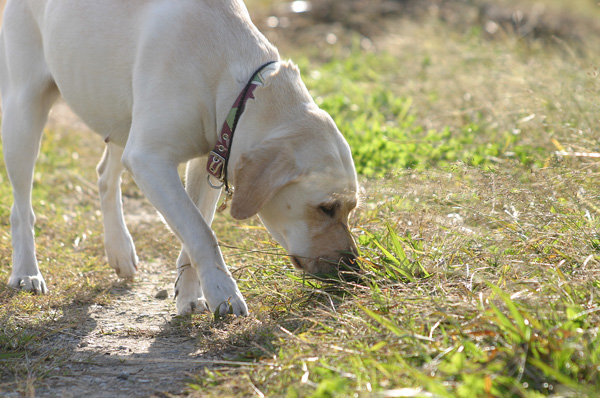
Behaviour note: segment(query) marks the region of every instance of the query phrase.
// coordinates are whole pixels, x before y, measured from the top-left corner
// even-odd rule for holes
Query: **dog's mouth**
[[[358,262],[356,254],[352,252],[344,252],[335,260],[322,257],[314,258],[310,258],[294,255],[289,256],[291,262],[296,269],[303,271],[319,279],[330,280],[347,280],[352,279],[360,272],[360,268]]]

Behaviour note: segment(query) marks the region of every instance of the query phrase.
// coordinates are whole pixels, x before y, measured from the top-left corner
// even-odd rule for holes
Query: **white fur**
[[[41,135],[49,110],[59,94],[89,126],[109,142],[97,170],[108,262],[121,277],[133,277],[137,267],[136,251],[122,216],[120,178],[124,167],[133,175],[135,181],[183,244],[177,264],[180,274],[176,285],[178,313],[183,314],[202,309],[245,315],[249,310],[226,266],[216,238],[210,226],[220,192],[207,186],[205,169],[206,155],[215,143],[220,128],[232,104],[254,69],[267,61],[280,59],[277,51],[252,24],[244,4],[236,0],[8,0],[0,40],[0,84],[3,112],[2,135],[5,160],[14,195],[11,222],[13,249],[13,269],[9,285],[43,294],[47,288],[36,261],[33,228],[35,219],[31,205],[31,184]],[[347,229],[348,214],[356,204],[356,175],[347,144],[327,114],[319,110],[310,97],[295,66],[287,61],[273,64],[266,87],[257,89],[238,125],[229,165],[229,177],[239,188],[232,201],[232,215],[243,219],[258,212],[268,228],[295,260],[296,265],[312,273],[324,268],[322,260],[339,261],[341,253],[355,250]],[[340,201],[339,214],[325,217],[318,210],[320,203]],[[188,162],[185,191],[177,173],[177,164]],[[319,236],[333,236],[325,243]]]

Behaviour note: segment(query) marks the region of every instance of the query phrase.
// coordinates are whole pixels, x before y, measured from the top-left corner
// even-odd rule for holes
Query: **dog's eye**
[[[319,211],[331,218],[335,217],[336,212],[339,206],[340,205],[336,202],[332,203],[329,203],[318,206]]]

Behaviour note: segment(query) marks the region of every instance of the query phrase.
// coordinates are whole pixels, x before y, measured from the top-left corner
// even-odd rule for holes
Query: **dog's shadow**
[[[36,396],[91,397],[161,397],[180,394],[191,384],[201,384],[207,370],[226,367],[233,368],[275,355],[277,350],[271,347],[273,335],[283,333],[281,327],[292,331],[302,329],[299,318],[282,314],[252,314],[248,317],[237,317],[229,315],[216,321],[212,314],[196,314],[189,316],[176,316],[174,305],[165,305],[164,298],[152,297],[146,294],[140,298],[139,284],[148,282],[131,282],[114,281],[108,283],[103,290],[83,291],[55,311],[59,316],[35,327],[45,333],[26,355],[27,369],[4,374],[1,381],[21,379],[19,383],[10,382],[11,387],[22,392],[33,387]],[[317,294],[313,289],[299,290],[297,298],[313,305],[334,306],[343,299],[337,295]],[[169,311],[154,312],[150,310],[154,305]],[[30,372],[31,377],[24,376],[23,372]],[[122,302],[132,302],[125,307]],[[276,351],[269,352],[269,346]]]
[[[18,325],[19,321],[14,322],[14,314],[4,313],[0,319],[0,341],[10,338],[9,326],[14,325],[14,331],[22,329],[22,333],[12,337],[22,339],[21,347],[13,351],[3,344],[0,350],[0,390],[13,391],[24,396],[49,397],[148,397],[179,393],[186,388],[189,373],[203,368],[207,364],[193,358],[194,353],[198,351],[193,333],[187,332],[172,321],[172,314],[158,314],[152,327],[144,327],[146,318],[151,316],[145,307],[121,311],[118,304],[139,294],[134,283],[114,281],[99,289],[77,292],[67,303],[49,310],[39,322],[27,321],[31,326]],[[10,299],[19,299],[18,295],[28,295],[3,286],[0,293]],[[146,298],[150,306],[154,303]]]

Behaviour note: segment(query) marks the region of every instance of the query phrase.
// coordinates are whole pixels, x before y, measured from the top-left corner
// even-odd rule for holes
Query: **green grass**
[[[393,391],[408,388],[444,397],[515,396],[533,397],[557,394],[564,396],[596,396],[600,379],[598,339],[598,251],[595,238],[599,220],[568,195],[585,181],[587,176],[561,168],[545,170],[514,187],[513,182],[522,173],[490,172],[467,167],[452,175],[436,171],[403,174],[388,182],[402,185],[408,193],[389,196],[388,187],[377,184],[372,199],[393,202],[355,215],[358,232],[366,277],[358,284],[337,289],[311,281],[299,286],[282,281],[281,271],[275,265],[262,270],[260,280],[241,278],[245,291],[255,291],[253,314],[262,324],[259,333],[239,334],[229,343],[240,348],[240,358],[252,359],[264,365],[249,371],[229,368],[201,375],[191,386],[206,394],[217,396],[233,389],[241,395],[252,394],[254,386],[268,396],[335,396],[370,395],[372,391]],[[440,179],[452,197],[438,197]],[[264,280],[270,280],[278,286],[270,291],[264,288]],[[553,200],[552,193],[565,195]],[[571,177],[566,185],[562,176]]]
[[[458,162],[481,167],[493,165],[507,158],[514,158],[526,166],[543,164],[542,149],[535,146],[523,145],[518,134],[492,127],[478,115],[458,126],[453,127],[445,126],[438,129],[428,128],[420,123],[418,118],[412,111],[412,98],[399,96],[389,86],[397,77],[388,72],[398,66],[396,59],[389,53],[363,53],[356,48],[347,57],[327,62],[319,67],[318,72],[308,73],[306,81],[313,91],[320,106],[334,116],[335,121],[351,146],[358,173],[368,177],[382,177],[391,171],[405,168],[421,170],[433,167],[444,167]],[[308,64],[302,65],[303,69],[309,69]]]
[[[555,151],[600,153],[597,126],[600,58],[593,49],[594,37],[587,46],[568,42],[528,41],[510,34],[489,40],[479,28],[456,27],[434,18],[425,24],[408,20],[395,25],[393,34],[376,49],[363,50],[356,38],[334,46],[289,50],[300,66],[306,82],[317,102],[331,114],[351,145],[364,190],[361,206],[351,217],[361,255],[362,279],[336,286],[295,274],[282,252],[255,219],[243,227],[226,215],[218,215],[214,227],[251,311],[250,318],[215,320],[208,314],[167,321],[196,339],[207,353],[254,365],[209,367],[189,379],[190,396],[352,397],[357,396],[483,397],[596,397],[600,392],[600,209],[599,166],[594,157],[556,156]],[[47,135],[38,168],[34,192],[40,263],[53,290],[46,298],[16,294],[0,286],[0,357],[2,382],[17,379],[25,387],[51,373],[42,364],[51,357],[43,349],[44,337],[77,320],[79,304],[111,301],[109,289],[116,281],[104,261],[93,164],[100,154],[81,140],[81,134],[58,131]],[[173,263],[178,246],[160,225],[131,228],[142,260]],[[8,219],[11,200],[5,172],[0,166],[0,280],[8,280],[10,261]],[[128,178],[124,190],[129,199],[140,196]],[[33,358],[18,363],[13,358]]]

